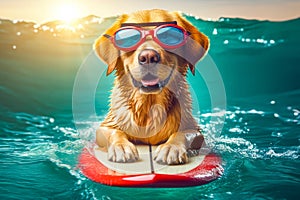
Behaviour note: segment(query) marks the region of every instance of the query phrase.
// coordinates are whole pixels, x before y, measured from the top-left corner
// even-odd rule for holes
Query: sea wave
[[[300,141],[299,134],[300,114],[299,99],[300,95],[299,44],[300,18],[281,22],[276,22],[230,18],[221,18],[215,21],[205,20],[189,15],[184,16],[210,38],[211,45],[208,54],[216,64],[225,86],[227,101],[227,108],[212,108],[209,91],[200,74],[192,78],[188,75],[189,82],[196,85],[193,90],[198,96],[200,108],[195,114],[208,144],[213,151],[222,156],[225,172],[224,176],[214,183],[197,188],[167,189],[154,190],[159,197],[178,197],[195,199],[195,192],[201,198],[231,199],[235,197],[240,199],[249,198],[267,198],[284,199],[287,190],[290,198],[299,196],[295,187],[299,184],[299,171]],[[30,199],[34,196],[45,196],[59,199],[73,197],[77,199],[120,199],[125,197],[138,199],[148,195],[149,190],[117,189],[97,185],[92,183],[81,174],[77,167],[77,158],[83,148],[95,140],[95,131],[100,122],[104,118],[108,108],[109,91],[112,85],[113,76],[98,84],[95,94],[97,116],[73,120],[72,108],[72,93],[77,72],[83,62],[89,60],[85,64],[102,67],[107,67],[92,53],[92,45],[95,39],[115,21],[116,17],[104,18],[90,16],[79,20],[73,24],[65,24],[59,21],[40,24],[30,22],[0,19],[0,94],[1,98],[0,109],[0,132],[1,194],[8,194],[15,199]],[[209,67],[204,58],[196,67],[202,68]],[[217,120],[211,121],[212,118],[225,120]],[[222,130],[216,128],[223,126]]]

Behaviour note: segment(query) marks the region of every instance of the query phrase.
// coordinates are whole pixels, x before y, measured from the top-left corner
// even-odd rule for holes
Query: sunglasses
[[[142,43],[146,41],[146,36],[151,35],[153,40],[163,48],[166,49],[175,49],[180,47],[186,44],[188,37],[190,33],[181,27],[177,25],[176,20],[171,22],[163,22],[141,23],[125,23],[121,25],[121,28],[116,31],[113,36],[105,35],[104,36],[110,39],[116,48],[120,50],[127,51],[132,51],[137,49]],[[141,28],[147,26],[156,26],[156,28],[150,30]]]

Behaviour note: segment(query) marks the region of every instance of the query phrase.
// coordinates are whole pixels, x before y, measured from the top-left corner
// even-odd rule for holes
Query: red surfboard
[[[93,181],[110,186],[135,187],[182,187],[202,185],[217,179],[222,175],[223,171],[221,164],[221,158],[215,154],[206,154],[190,157],[188,163],[180,165],[161,165],[152,160],[152,154],[157,146],[137,145],[140,157],[139,161],[132,163],[118,163],[107,161],[107,153],[96,146],[92,148],[85,148],[79,157],[79,167],[84,175]]]

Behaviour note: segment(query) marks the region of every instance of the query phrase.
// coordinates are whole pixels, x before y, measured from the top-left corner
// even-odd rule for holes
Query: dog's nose
[[[138,57],[139,62],[141,65],[157,63],[160,61],[160,56],[157,51],[150,49],[146,49],[142,51],[141,52]]]

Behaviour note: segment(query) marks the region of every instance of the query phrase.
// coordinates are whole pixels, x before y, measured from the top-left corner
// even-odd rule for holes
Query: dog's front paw
[[[156,149],[154,159],[157,163],[163,164],[174,165],[179,164],[183,164],[188,162],[187,152],[185,146],[180,144],[169,144],[165,143],[167,144],[162,144]]]
[[[108,149],[108,160],[110,161],[123,163],[130,162],[134,162],[138,160],[139,159],[139,155],[137,149],[131,142],[127,141],[123,141],[121,142],[116,142],[110,145]]]

